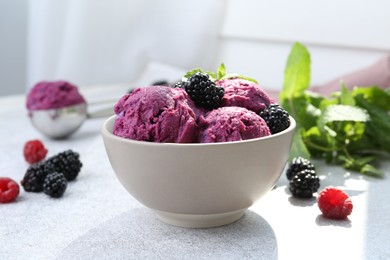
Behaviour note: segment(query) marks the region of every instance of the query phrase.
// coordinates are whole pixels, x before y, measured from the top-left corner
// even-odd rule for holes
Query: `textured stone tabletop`
[[[318,173],[321,177],[321,188],[331,185],[341,187],[351,196],[354,206],[351,216],[345,221],[326,220],[322,217],[314,199],[300,200],[291,197],[287,189],[287,180],[283,174],[276,187],[256,204],[248,210],[242,219],[230,225],[208,229],[188,229],[171,226],[157,220],[153,212],[146,208],[129,195],[117,180],[107,158],[99,131],[103,119],[88,120],[77,133],[67,140],[51,140],[44,137],[33,128],[27,117],[22,96],[0,98],[0,176],[8,176],[20,182],[28,166],[23,157],[22,151],[25,141],[38,138],[44,142],[49,151],[49,156],[70,148],[80,153],[83,167],[77,180],[69,183],[68,188],[63,197],[59,199],[53,199],[42,193],[27,193],[22,190],[16,202],[8,204],[0,204],[0,260],[15,259],[390,259],[390,202],[390,163],[388,158],[383,158],[381,167],[386,171],[385,179],[376,179],[347,172],[339,167],[326,165],[322,162],[315,161]],[[85,89],[83,93],[89,100],[98,100],[102,98],[119,98],[128,88],[122,85],[109,88]]]

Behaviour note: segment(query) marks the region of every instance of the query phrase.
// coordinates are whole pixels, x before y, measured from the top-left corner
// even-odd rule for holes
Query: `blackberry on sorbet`
[[[275,134],[282,131],[286,129],[290,126],[290,121],[288,112],[281,107],[280,105],[276,104],[271,104],[266,108],[259,112],[259,114],[266,122],[272,134]]]
[[[184,89],[185,87],[185,82],[183,81],[178,81],[172,85],[174,86],[172,87],[176,88],[180,88]]]
[[[224,89],[222,87],[218,87],[209,77],[206,73],[197,72],[192,75],[185,83],[184,88],[191,98],[197,105],[205,108],[210,110],[216,108],[221,104],[224,93]]]

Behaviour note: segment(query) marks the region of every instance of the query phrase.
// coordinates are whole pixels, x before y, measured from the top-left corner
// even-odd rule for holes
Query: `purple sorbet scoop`
[[[117,115],[114,126],[113,134],[122,137],[135,140],[165,143],[188,143],[196,141],[198,129],[198,125],[196,121],[198,110],[193,102],[182,88],[174,88],[163,86],[149,86],[151,87],[137,88],[131,93],[122,97],[115,106],[114,110]]]
[[[27,96],[27,100],[26,105],[27,109],[31,111],[36,110],[41,110],[59,108],[65,107],[82,103],[86,103],[84,97],[79,93],[78,88],[74,85],[66,81],[43,81],[36,84],[30,91]]]
[[[251,81],[238,78],[234,78],[230,79],[220,80],[216,82],[216,85],[224,88],[225,92],[222,102],[222,106],[231,106],[244,107],[257,113],[258,113],[275,101],[256,83]]]
[[[231,106],[233,107],[222,107],[208,112],[204,117],[200,116],[200,125],[199,142],[202,143],[226,142],[233,141],[238,141],[262,137],[272,135],[265,121],[257,114],[245,108]]]

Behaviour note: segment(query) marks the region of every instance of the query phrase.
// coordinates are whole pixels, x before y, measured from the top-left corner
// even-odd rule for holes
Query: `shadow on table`
[[[140,208],[124,213],[103,223],[72,242],[62,252],[58,259],[131,259],[135,258],[142,259],[247,259],[278,259],[278,250],[276,237],[272,228],[266,220],[249,209],[244,216],[236,222],[222,227],[203,229],[189,229],[172,226],[157,220],[153,212],[145,208]]]
[[[294,206],[305,207],[310,207],[316,204],[317,202],[316,198],[297,198],[291,195],[290,196],[288,199],[290,203]],[[285,188],[286,193],[289,194],[289,192],[288,188]]]
[[[352,224],[350,220],[349,219],[341,220],[334,219],[336,220],[334,220],[326,218],[321,214],[319,215],[318,215],[315,221],[318,226],[335,226],[347,228],[351,228],[352,226]]]

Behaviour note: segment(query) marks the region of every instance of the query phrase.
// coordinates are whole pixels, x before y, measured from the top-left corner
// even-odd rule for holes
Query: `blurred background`
[[[385,0],[341,0],[337,1],[283,0],[270,1],[260,0],[203,0],[193,1],[177,0],[155,1],[129,0],[33,0],[0,0],[0,95],[23,94],[38,81],[64,79],[82,87],[123,83],[131,85],[161,80],[165,72],[168,80],[172,80],[184,71],[197,67],[214,71],[222,61],[229,72],[236,72],[257,79],[264,88],[278,90],[282,87],[284,66],[292,44],[298,40],[310,49],[312,60],[312,85],[320,85],[346,74],[371,65],[390,52],[390,2]]]

